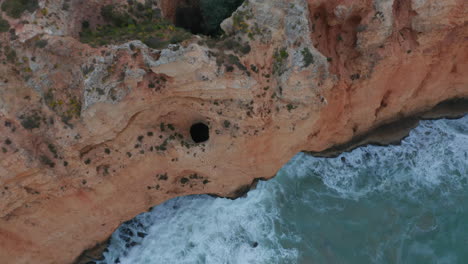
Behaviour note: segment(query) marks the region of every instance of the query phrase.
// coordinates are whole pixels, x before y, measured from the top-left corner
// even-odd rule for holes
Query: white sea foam
[[[281,244],[281,221],[278,209],[280,205],[276,204],[274,199],[269,198],[281,188],[267,188],[263,182],[259,188],[250,192],[247,198],[241,198],[235,201],[207,196],[196,196],[177,198],[157,207],[150,213],[144,214],[136,219],[144,226],[151,226],[147,231],[148,235],[144,238],[143,243],[129,250],[125,249],[126,242],[119,238],[118,233],[114,234],[110,252],[105,254],[108,263],[114,263],[118,256],[121,263],[237,263],[241,264],[254,263],[276,263],[297,258],[297,250],[284,248]],[[121,255],[128,251],[128,256]]]
[[[468,115],[458,120],[422,121],[420,125],[410,133],[410,137],[406,138],[401,145],[393,146],[367,146],[356,149],[351,152],[342,154],[336,158],[315,158],[302,153],[293,158],[283,169],[291,177],[309,177],[313,175],[319,176],[329,188],[335,191],[337,195],[351,199],[358,199],[374,192],[405,192],[401,195],[417,195],[419,190],[436,189],[441,192],[452,191],[466,185],[468,178]]]
[[[130,223],[125,224],[114,234],[104,263],[148,264],[185,263],[234,264],[265,263],[456,263],[463,259],[468,239],[457,249],[462,232],[468,225],[458,218],[468,217],[468,116],[458,120],[423,121],[401,145],[384,147],[370,146],[360,148],[332,159],[312,157],[304,154],[298,154],[279,172],[276,178],[268,182],[262,182],[245,197],[234,201],[206,196],[196,196],[176,198],[154,208],[152,212],[143,214]],[[434,240],[444,249],[437,249]]]

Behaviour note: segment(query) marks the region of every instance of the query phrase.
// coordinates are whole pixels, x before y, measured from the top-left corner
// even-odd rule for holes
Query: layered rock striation
[[[148,47],[149,43],[138,39],[92,46],[79,41],[82,28],[99,29],[105,21],[100,10],[103,5],[128,5],[127,1],[40,0],[17,17],[7,8],[2,8],[1,31],[0,100],[0,259],[6,263],[71,263],[85,250],[107,239],[121,223],[154,206],[177,196],[206,193],[226,197],[237,197],[257,179],[268,179],[298,151],[323,152],[352,141],[383,125],[430,110],[441,102],[468,97],[468,3],[463,0],[268,0],[248,0],[223,23],[224,37],[216,39],[196,35],[158,49]],[[179,3],[184,1],[162,1],[149,2],[146,8],[160,10],[162,15],[173,20]]]

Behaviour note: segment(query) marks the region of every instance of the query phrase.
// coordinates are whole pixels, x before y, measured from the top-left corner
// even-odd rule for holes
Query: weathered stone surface
[[[100,24],[99,7],[112,1],[68,1],[69,7],[66,11],[61,0],[39,1],[39,9],[16,20],[3,15],[16,32],[0,33],[2,47],[0,71],[0,259],[6,263],[70,263],[86,249],[106,240],[119,224],[156,205],[176,196],[205,193],[233,197],[257,178],[271,178],[280,167],[299,151],[320,152],[346,143],[381,125],[425,111],[445,100],[468,97],[468,7],[466,1],[406,0],[249,0],[229,19],[223,23],[224,30],[250,46],[250,53],[243,55],[208,48],[201,36],[159,51],[150,49],[139,40],[95,49],[76,40],[83,20]],[[210,140],[201,144],[194,144],[189,132],[192,123],[205,122],[210,128]],[[176,7],[161,0],[162,13],[170,17]],[[232,69],[216,63],[221,55],[232,60]],[[43,49],[36,44],[39,39],[48,40]],[[9,52],[13,49],[17,53],[13,59]]]

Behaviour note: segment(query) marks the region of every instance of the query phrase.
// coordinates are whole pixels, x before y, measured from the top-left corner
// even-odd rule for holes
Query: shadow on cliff
[[[219,36],[222,32],[220,25],[222,21],[231,16],[234,11],[245,1],[243,0],[183,0],[179,2],[175,13],[174,24],[178,27],[184,28],[194,34],[202,34],[212,36]]]

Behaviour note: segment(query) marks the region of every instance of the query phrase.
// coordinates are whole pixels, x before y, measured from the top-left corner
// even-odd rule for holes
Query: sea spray
[[[109,251],[105,253],[104,263],[269,263],[466,263],[468,259],[468,171],[468,116],[457,120],[423,121],[400,145],[383,147],[375,146],[362,147],[334,158],[317,158],[300,153],[293,158],[278,174],[273,180],[261,183],[245,197],[233,201],[209,196],[193,196],[176,198],[154,208],[152,212],[143,214],[118,229],[112,237]]]

